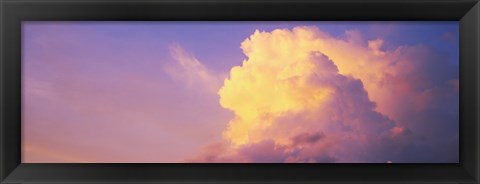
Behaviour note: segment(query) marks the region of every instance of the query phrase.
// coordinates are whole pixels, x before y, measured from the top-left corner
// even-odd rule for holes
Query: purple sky
[[[415,77],[423,77],[428,81],[423,84],[439,90],[446,81],[458,80],[458,22],[23,22],[22,27],[22,145],[22,162],[183,162],[194,155],[206,145],[221,139],[229,121],[236,117],[235,113],[219,104],[219,96],[202,87],[210,84],[198,82],[195,75],[190,76],[191,72],[204,71],[217,74],[212,89],[222,86],[224,77],[228,76],[231,68],[240,65],[247,58],[240,47],[242,42],[257,30],[268,32],[278,29],[290,29],[300,26],[314,26],[336,39],[344,39],[347,30],[355,30],[362,34],[362,40],[384,39],[382,49],[393,53],[398,47],[422,45],[429,49],[421,53],[413,53],[416,49],[406,50],[400,58],[418,57],[429,61],[417,66],[422,69],[422,75],[402,78],[402,81],[414,81]],[[410,116],[403,118],[388,117],[400,124],[416,134],[394,157],[396,162],[458,162],[458,99],[453,97],[443,103],[437,99],[426,102],[429,109],[419,112],[407,112]],[[434,127],[428,123],[412,123],[437,121],[432,116],[447,112],[451,114],[442,116],[444,123]],[[182,66],[182,59],[188,63],[201,63],[179,74],[175,64]],[[435,156],[434,151],[445,152]],[[418,144],[416,140],[427,140]],[[178,58],[171,52],[178,52]],[[261,151],[264,147],[252,149]],[[441,62],[435,61],[442,57]]]

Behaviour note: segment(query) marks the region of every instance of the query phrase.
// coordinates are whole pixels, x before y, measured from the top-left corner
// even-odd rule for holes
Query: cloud
[[[314,133],[310,133],[306,132],[308,133],[300,134],[292,138],[292,141],[294,145],[303,144],[313,144],[320,140],[320,139],[324,138],[325,134],[320,132]]]
[[[329,160],[336,160],[335,156],[349,144],[353,143],[361,150],[368,151],[369,143],[379,141],[383,134],[395,126],[394,122],[374,110],[375,104],[370,101],[361,81],[352,77],[339,74],[337,68],[331,60],[319,51],[301,53],[275,52],[276,47],[271,47],[267,44],[259,49],[265,49],[264,52],[258,53],[252,52],[247,61],[240,67],[234,67],[229,78],[219,92],[220,96],[220,104],[225,108],[232,110],[236,116],[229,124],[227,129],[224,133],[224,138],[240,150],[264,144],[266,140],[275,145],[277,149],[268,149],[273,153],[277,153],[279,148],[284,154],[277,162],[296,161],[306,162],[319,160],[318,156],[321,155]],[[262,55],[268,48],[274,49],[271,56]],[[320,138],[329,139],[321,142]],[[338,144],[331,148],[332,143]],[[249,159],[257,160],[255,156]],[[285,54],[278,58],[278,54]],[[286,51],[292,48],[285,47]],[[257,45],[250,47],[256,49]],[[286,152],[297,154],[285,154]]]
[[[213,143],[204,147],[200,150],[199,154],[192,158],[186,160],[187,162],[200,163],[278,163],[287,162],[298,163],[327,162],[329,163],[337,161],[332,156],[322,154],[322,152],[310,151],[308,152],[299,148],[292,149],[288,147],[276,145],[273,140],[265,140],[260,142],[252,144],[243,145],[234,149],[233,149],[225,142],[221,142]]]
[[[207,68],[196,58],[191,54],[186,51],[178,44],[173,44],[169,47],[171,56],[176,63],[172,65],[168,65],[164,67],[165,72],[173,79],[187,85],[188,88],[193,89],[197,89],[204,90],[211,93],[215,93],[219,89],[221,85],[221,81],[224,77],[212,71]]]
[[[314,27],[296,27],[291,30],[279,29],[268,32],[255,31],[248,39],[241,43],[241,47],[247,58],[242,64],[231,69],[229,78],[225,79],[223,85],[218,92],[221,106],[234,112],[235,116],[229,123],[223,134],[223,140],[216,145],[222,147],[213,153],[205,151],[197,155],[189,161],[200,162],[380,162],[412,162],[425,160],[435,162],[454,162],[458,161],[458,123],[458,89],[455,85],[458,75],[457,66],[453,65],[442,54],[423,45],[401,46],[393,50],[383,50],[384,39],[365,40],[358,30],[350,30],[338,39]],[[441,146],[446,142],[449,150]],[[444,151],[440,155],[436,151]]]

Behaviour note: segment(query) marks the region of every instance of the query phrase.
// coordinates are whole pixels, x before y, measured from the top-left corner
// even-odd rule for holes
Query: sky
[[[356,163],[459,163],[459,22],[181,22],[67,22],[23,21],[22,26],[22,162],[27,163]]]

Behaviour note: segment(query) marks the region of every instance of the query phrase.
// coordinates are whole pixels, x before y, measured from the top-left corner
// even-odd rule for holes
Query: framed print
[[[359,183],[363,182],[410,183],[478,183],[480,178],[478,152],[479,110],[479,4],[477,0],[455,1],[290,1],[286,0],[272,1],[129,1],[52,0],[24,1],[3,0],[1,4],[1,140],[0,183],[48,183],[52,182],[101,183],[203,183],[207,182],[238,183]]]

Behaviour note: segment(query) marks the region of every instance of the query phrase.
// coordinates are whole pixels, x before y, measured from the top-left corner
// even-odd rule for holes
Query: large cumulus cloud
[[[442,54],[423,45],[401,46],[393,50],[382,50],[385,39],[365,40],[357,30],[346,31],[344,37],[335,37],[314,27],[297,27],[291,30],[279,29],[269,32],[257,31],[242,43],[241,47],[247,58],[241,65],[232,68],[228,77],[218,92],[221,106],[234,112],[235,116],[228,124],[223,134],[223,140],[206,146],[188,161],[195,162],[391,162],[458,162],[458,75],[457,66],[446,59]]]

